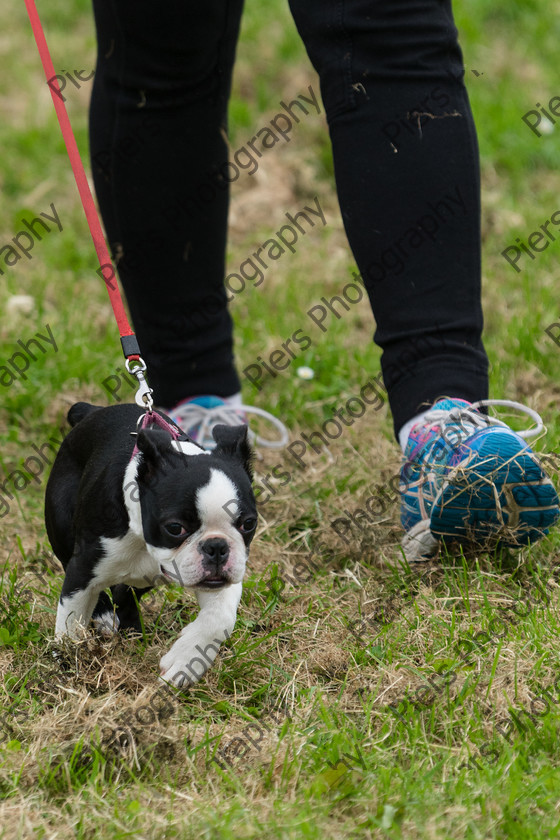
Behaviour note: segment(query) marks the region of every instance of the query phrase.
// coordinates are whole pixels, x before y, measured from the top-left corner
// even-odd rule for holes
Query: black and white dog
[[[195,590],[200,609],[199,616],[186,627],[160,663],[162,679],[177,686],[196,682],[215,658],[219,645],[233,632],[249,548],[258,521],[252,487],[251,450],[247,440],[247,426],[216,426],[213,433],[217,447],[210,453],[189,439],[167,416],[155,412],[146,416],[136,436],[138,421],[146,412],[132,404],[101,407],[79,402],[70,408],[68,419],[73,427],[60,447],[47,484],[45,506],[47,535],[66,572],[57,612],[55,637],[78,638],[92,618],[105,633],[127,628],[142,629],[136,601],[157,583],[175,582]],[[105,590],[110,586],[113,604]]]

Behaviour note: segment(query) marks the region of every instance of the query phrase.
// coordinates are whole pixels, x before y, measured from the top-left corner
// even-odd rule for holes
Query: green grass
[[[52,637],[61,572],[46,539],[42,509],[47,466],[0,511],[1,569],[0,598],[0,838],[221,838],[422,838],[541,838],[558,836],[560,693],[558,532],[527,551],[470,557],[444,555],[418,571],[402,564],[396,494],[389,488],[375,520],[343,540],[331,524],[362,507],[398,471],[399,459],[387,407],[369,411],[322,455],[308,452],[304,471],[285,453],[267,453],[257,463],[260,518],[236,630],[206,677],[186,694],[160,694],[157,660],[197,610],[181,589],[159,590],[144,608],[144,638],[89,639],[56,652]],[[64,230],[48,234],[32,254],[2,277],[0,363],[48,324],[58,342],[9,388],[2,388],[0,465],[5,479],[52,436],[59,441],[67,408],[79,399],[109,403],[103,379],[123,372],[118,337],[85,222],[23,6],[9,0],[0,55],[0,89],[5,115],[0,124],[1,245],[21,230],[21,220],[56,205]],[[558,347],[543,330],[558,318],[559,243],[552,245],[518,275],[500,254],[519,235],[523,240],[559,207],[559,127],[538,139],[520,117],[557,94],[557,52],[560,24],[544,0],[503,3],[473,0],[455,8],[479,138],[482,166],[485,341],[492,362],[491,395],[524,401],[542,414],[549,434],[536,444],[540,452],[559,452]],[[260,161],[259,174],[234,184],[227,272],[232,272],[295,211],[318,195],[329,224],[315,228],[267,272],[263,283],[236,296],[232,304],[239,369],[270,353],[301,327],[312,344],[259,392],[244,380],[244,399],[282,416],[293,441],[316,429],[379,371],[379,350],[372,345],[373,319],[364,300],[322,332],[306,314],[322,297],[339,293],[356,269],[341,226],[332,179],[332,159],[324,117],[310,115]],[[230,142],[234,151],[275,116],[280,101],[318,84],[284,3],[257,0],[247,4],[230,112]],[[89,2],[54,2],[40,9],[57,69],[92,69],[96,43]],[[68,87],[67,107],[86,161],[88,82],[80,90]],[[32,295],[32,313],[6,311],[10,296]],[[311,381],[295,375],[301,364],[314,368]],[[118,395],[131,400],[134,390],[124,383]],[[556,481],[558,459],[549,462]]]

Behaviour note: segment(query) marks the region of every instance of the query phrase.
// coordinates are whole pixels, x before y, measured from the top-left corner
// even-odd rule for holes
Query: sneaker
[[[173,421],[183,429],[192,440],[209,450],[213,449],[216,445],[212,435],[213,426],[220,424],[231,425],[241,425],[247,423],[247,414],[253,414],[264,418],[278,430],[280,436],[274,440],[263,438],[253,432],[249,428],[249,436],[251,443],[268,448],[282,448],[286,446],[289,440],[288,432],[283,423],[272,415],[260,408],[247,406],[240,404],[229,404],[226,399],[213,396],[199,396],[182,401],[174,409],[164,411]]]
[[[560,515],[558,495],[537,458],[523,438],[539,434],[544,428],[541,418],[531,409],[509,400],[486,400],[472,404],[460,399],[440,399],[425,416],[425,420],[412,428],[405,451],[401,475],[401,522],[406,533],[401,544],[408,561],[424,560],[436,552],[441,542],[459,542],[487,548],[500,544],[512,547],[527,545],[545,535]],[[514,407],[530,415],[537,427],[516,434],[505,422],[481,413],[477,408],[490,405]]]

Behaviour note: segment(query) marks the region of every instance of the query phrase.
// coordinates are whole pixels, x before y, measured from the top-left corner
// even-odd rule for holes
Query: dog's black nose
[[[218,568],[224,565],[228,559],[230,550],[227,542],[224,538],[208,538],[199,544],[199,548],[203,556],[203,564]]]

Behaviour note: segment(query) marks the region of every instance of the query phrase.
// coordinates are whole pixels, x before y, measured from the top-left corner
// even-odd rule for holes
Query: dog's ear
[[[252,466],[253,456],[253,452],[248,441],[248,425],[233,426],[221,425],[215,425],[212,431],[213,437],[217,445],[213,453],[225,457],[232,457],[241,460],[243,466],[252,481],[253,478],[253,471]]]
[[[136,441],[138,449],[142,454],[142,460],[138,470],[138,477],[146,481],[150,481],[158,469],[161,470],[163,463],[168,462],[173,451],[171,444],[172,438],[168,432],[162,429],[143,429],[138,433]]]
[[[70,425],[73,427],[79,422],[91,413],[95,411],[100,410],[101,406],[97,406],[83,402],[78,402],[71,406],[67,414],[67,419]]]

